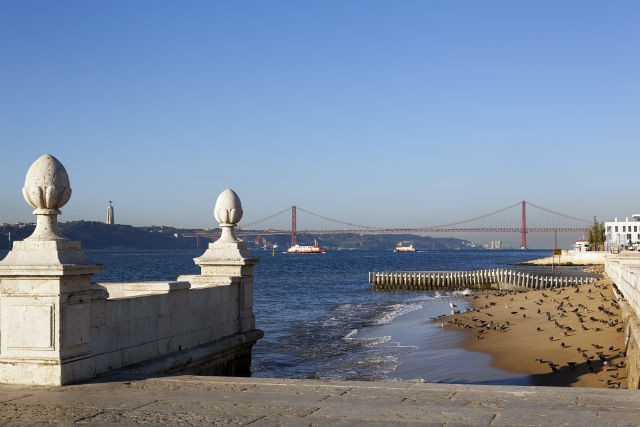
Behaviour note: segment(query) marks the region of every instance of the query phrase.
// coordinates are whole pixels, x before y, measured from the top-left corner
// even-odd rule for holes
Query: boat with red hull
[[[296,244],[290,247],[287,251],[289,253],[305,253],[303,254],[312,253],[326,253],[325,249],[320,248],[320,247],[316,240],[313,245],[300,245]]]

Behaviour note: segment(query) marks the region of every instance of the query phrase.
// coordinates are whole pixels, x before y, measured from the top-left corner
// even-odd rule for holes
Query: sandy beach
[[[452,328],[466,331],[468,336],[463,347],[469,350],[487,353],[492,356],[492,365],[502,369],[531,375],[534,385],[621,388],[626,388],[626,358],[624,352],[624,337],[620,311],[609,279],[603,279],[593,284],[533,291],[500,291],[477,294],[470,297],[473,309],[437,319],[444,328]]]

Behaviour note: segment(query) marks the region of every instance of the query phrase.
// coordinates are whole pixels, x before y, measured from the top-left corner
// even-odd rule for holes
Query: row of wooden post
[[[403,272],[369,272],[369,282],[375,290],[433,290],[479,289],[518,288],[541,289],[562,287],[594,282],[596,278],[587,276],[571,275],[546,275],[506,269],[487,269],[483,270],[463,271],[425,271]]]

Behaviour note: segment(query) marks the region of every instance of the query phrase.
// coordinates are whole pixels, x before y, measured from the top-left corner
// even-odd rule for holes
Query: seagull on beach
[[[456,308],[457,306],[457,305],[452,303],[451,301],[449,304],[450,308]]]

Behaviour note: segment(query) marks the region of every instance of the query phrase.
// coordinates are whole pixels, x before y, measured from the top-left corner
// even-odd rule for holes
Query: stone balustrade
[[[608,256],[605,262],[605,272],[610,277],[635,313],[640,313],[640,255],[636,252],[622,252],[621,254]]]
[[[58,385],[80,381],[108,372],[127,368],[141,374],[172,373],[199,373],[219,375],[250,375],[251,347],[263,334],[255,328],[253,308],[253,267],[258,262],[235,236],[234,228],[243,215],[240,200],[232,190],[225,190],[216,200],[214,215],[223,231],[221,238],[210,245],[204,254],[194,260],[201,268],[201,274],[177,277],[176,281],[129,283],[91,283],[91,277],[103,267],[91,262],[82,251],[80,243],[68,240],[58,234],[57,216],[71,196],[69,177],[61,163],[51,155],[44,155],[35,161],[27,173],[23,195],[38,217],[35,232],[24,241],[14,242],[13,248],[0,264],[0,383]]]
[[[627,355],[627,371],[629,388],[640,388],[640,321],[638,315],[640,311],[640,255],[636,252],[623,252],[619,254],[612,254],[606,257],[605,264],[605,272],[616,286],[617,290],[616,294],[623,313],[625,340],[625,351]]]

